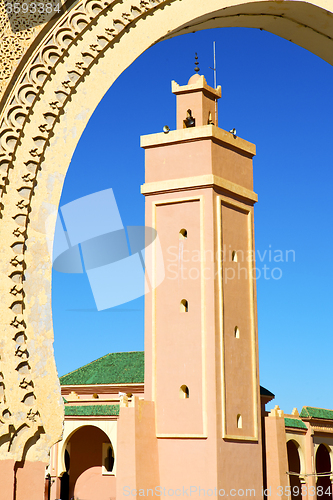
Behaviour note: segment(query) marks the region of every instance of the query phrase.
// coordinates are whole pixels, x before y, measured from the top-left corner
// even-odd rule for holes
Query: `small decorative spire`
[[[200,70],[199,66],[197,53],[195,53],[195,67],[194,69],[197,74]]]

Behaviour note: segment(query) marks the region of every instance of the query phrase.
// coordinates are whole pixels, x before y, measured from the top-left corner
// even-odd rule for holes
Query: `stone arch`
[[[97,425],[93,423],[86,422],[85,425],[80,425],[67,437],[65,450],[69,448],[70,463],[69,472],[69,499],[73,496],[80,498],[90,498],[86,491],[86,481],[88,475],[88,484],[93,479],[95,488],[100,488],[102,494],[103,490],[102,484],[106,481],[111,488],[115,491],[115,478],[103,477],[102,471],[103,469],[103,444],[109,444],[113,448],[111,440],[107,433]],[[97,490],[95,493],[100,498]]]
[[[16,48],[4,61],[1,75],[0,160],[1,180],[0,223],[3,245],[0,259],[1,313],[4,343],[1,354],[7,360],[3,367],[3,395],[0,402],[0,436],[10,435],[0,448],[0,458],[22,459],[23,443],[39,432],[39,443],[30,453],[29,459],[46,461],[48,448],[60,438],[63,413],[52,348],[51,289],[51,264],[47,244],[48,231],[53,235],[54,221],[47,230],[46,222],[57,207],[65,174],[78,141],[92,113],[105,93],[119,75],[143,52],[157,41],[180,34],[207,28],[233,26],[261,28],[291,40],[333,64],[333,15],[323,0],[310,3],[293,0],[288,2],[233,0],[143,0],[80,0],[67,8],[56,18],[49,21],[44,28],[33,26],[24,39],[18,30],[9,33],[4,11],[0,14],[6,28],[1,41],[12,40]]]
[[[92,421],[88,422],[72,421],[70,427],[67,431],[66,426],[65,426],[63,438],[58,444],[59,448],[58,463],[58,467],[59,475],[62,475],[66,469],[64,459],[64,454],[67,447],[73,435],[78,431],[82,429],[88,425],[96,428],[103,432],[112,445],[112,447],[116,453],[116,435],[117,437],[116,428],[116,422],[114,422],[114,426],[110,427],[109,423],[104,421]]]
[[[290,439],[286,442],[292,441],[296,447],[298,452],[300,463],[300,475],[303,475],[305,471],[305,464],[304,453],[303,451],[301,442],[298,440],[296,436],[291,439]]]
[[[300,476],[302,472],[302,466],[300,450],[300,446],[298,442],[294,439],[290,439],[287,443],[287,454],[288,460],[289,478],[291,489],[291,496],[293,500],[301,500],[302,497],[301,492],[301,487]]]
[[[332,460],[333,452],[331,446],[324,442],[319,442],[319,443],[315,445],[315,453],[317,453],[318,449],[322,443],[324,449],[325,447],[329,455],[331,460]]]

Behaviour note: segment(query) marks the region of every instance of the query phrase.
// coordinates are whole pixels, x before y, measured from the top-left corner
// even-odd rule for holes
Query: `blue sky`
[[[78,198],[106,188],[113,189],[124,225],[144,225],[144,199],[139,190],[144,180],[144,152],[139,146],[140,135],[159,132],[165,124],[175,129],[175,97],[171,92],[171,79],[184,86],[193,72],[195,51],[199,55],[200,74],[204,74],[209,84],[213,86],[213,59],[212,44],[216,40],[217,58],[217,82],[222,85],[222,98],[219,102],[219,126],[227,131],[235,127],[239,136],[257,145],[257,155],[254,160],[254,188],[260,197],[255,209],[255,227],[257,268],[262,272],[257,282],[259,330],[260,383],[277,395],[275,402],[288,414],[295,405],[300,410],[303,405],[333,408],[332,367],[333,328],[331,319],[333,268],[330,256],[332,245],[331,191],[333,186],[333,156],[332,152],[333,122],[333,68],[313,54],[272,34],[253,29],[225,28],[204,31],[171,39],[155,45],[138,58],[117,80],[97,107],[78,144],[65,180],[60,206]],[[86,275],[66,275],[54,271],[52,299],[56,361],[60,376],[109,352],[143,350],[143,298],[98,313]],[[279,255],[285,262],[273,260]]]

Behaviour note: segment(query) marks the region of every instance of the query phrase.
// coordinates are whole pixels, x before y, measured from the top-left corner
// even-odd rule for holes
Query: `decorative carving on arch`
[[[0,436],[8,435],[9,439],[0,441],[0,457],[14,456],[16,460],[21,460],[24,447],[12,443],[26,442],[40,429],[44,429],[43,411],[39,411],[42,403],[35,394],[34,367],[36,360],[31,357],[29,346],[30,340],[25,315],[25,273],[27,266],[25,257],[29,235],[29,215],[32,209],[31,203],[38,183],[38,176],[43,167],[44,153],[52,136],[54,127],[76,89],[84,80],[84,76],[98,60],[114,43],[118,43],[123,34],[139,20],[165,2],[165,0],[141,0],[125,3],[121,0],[102,1],[98,0],[82,0],[62,15],[50,30],[46,40],[39,44],[26,63],[25,68],[8,97],[1,116],[0,127],[0,183],[1,197],[7,201],[2,206],[6,210],[0,213],[12,236],[8,246],[10,257],[7,261],[7,272],[8,281],[6,294],[8,325],[11,340],[6,342],[4,351],[11,362],[3,367],[0,358],[0,367],[2,375],[0,402]],[[67,76],[54,91],[52,99],[45,103],[42,122],[34,124],[37,134],[32,136],[23,162],[17,161],[17,152],[35,106],[43,94],[45,85],[57,71],[57,65],[65,60],[71,53],[71,47],[78,44],[82,46],[82,39],[91,26],[96,25],[100,17],[111,14],[111,23],[99,31],[95,38],[95,43],[91,44],[78,54],[74,65],[68,68]],[[117,5],[121,5],[122,13],[112,18],[112,11]],[[57,437],[46,444],[46,449],[61,437],[59,431]],[[14,383],[19,390],[8,392],[7,387],[13,387]],[[13,400],[13,392],[18,400]]]

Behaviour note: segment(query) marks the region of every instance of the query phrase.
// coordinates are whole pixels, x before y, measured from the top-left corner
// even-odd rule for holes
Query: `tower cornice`
[[[165,146],[169,144],[173,144],[206,139],[210,139],[215,141],[222,145],[230,147],[233,149],[246,154],[247,156],[252,157],[256,155],[256,146],[253,144],[214,125],[204,125],[202,126],[174,130],[167,133],[158,133],[141,136],[140,144],[142,148],[147,149],[152,147]]]
[[[177,82],[173,81],[171,83],[172,93],[178,95],[184,93],[189,93],[193,92],[202,91],[206,95],[212,98],[217,99],[221,98],[222,92],[220,84],[216,89],[209,86],[206,81],[204,75],[193,75],[189,81],[188,85],[180,86]]]
[[[254,192],[240,185],[222,178],[215,175],[210,174],[206,175],[192,177],[168,180],[146,183],[141,186],[141,193],[144,195],[148,195],[192,189],[211,187],[215,187],[242,198],[251,203],[252,204],[258,202],[258,195]]]

